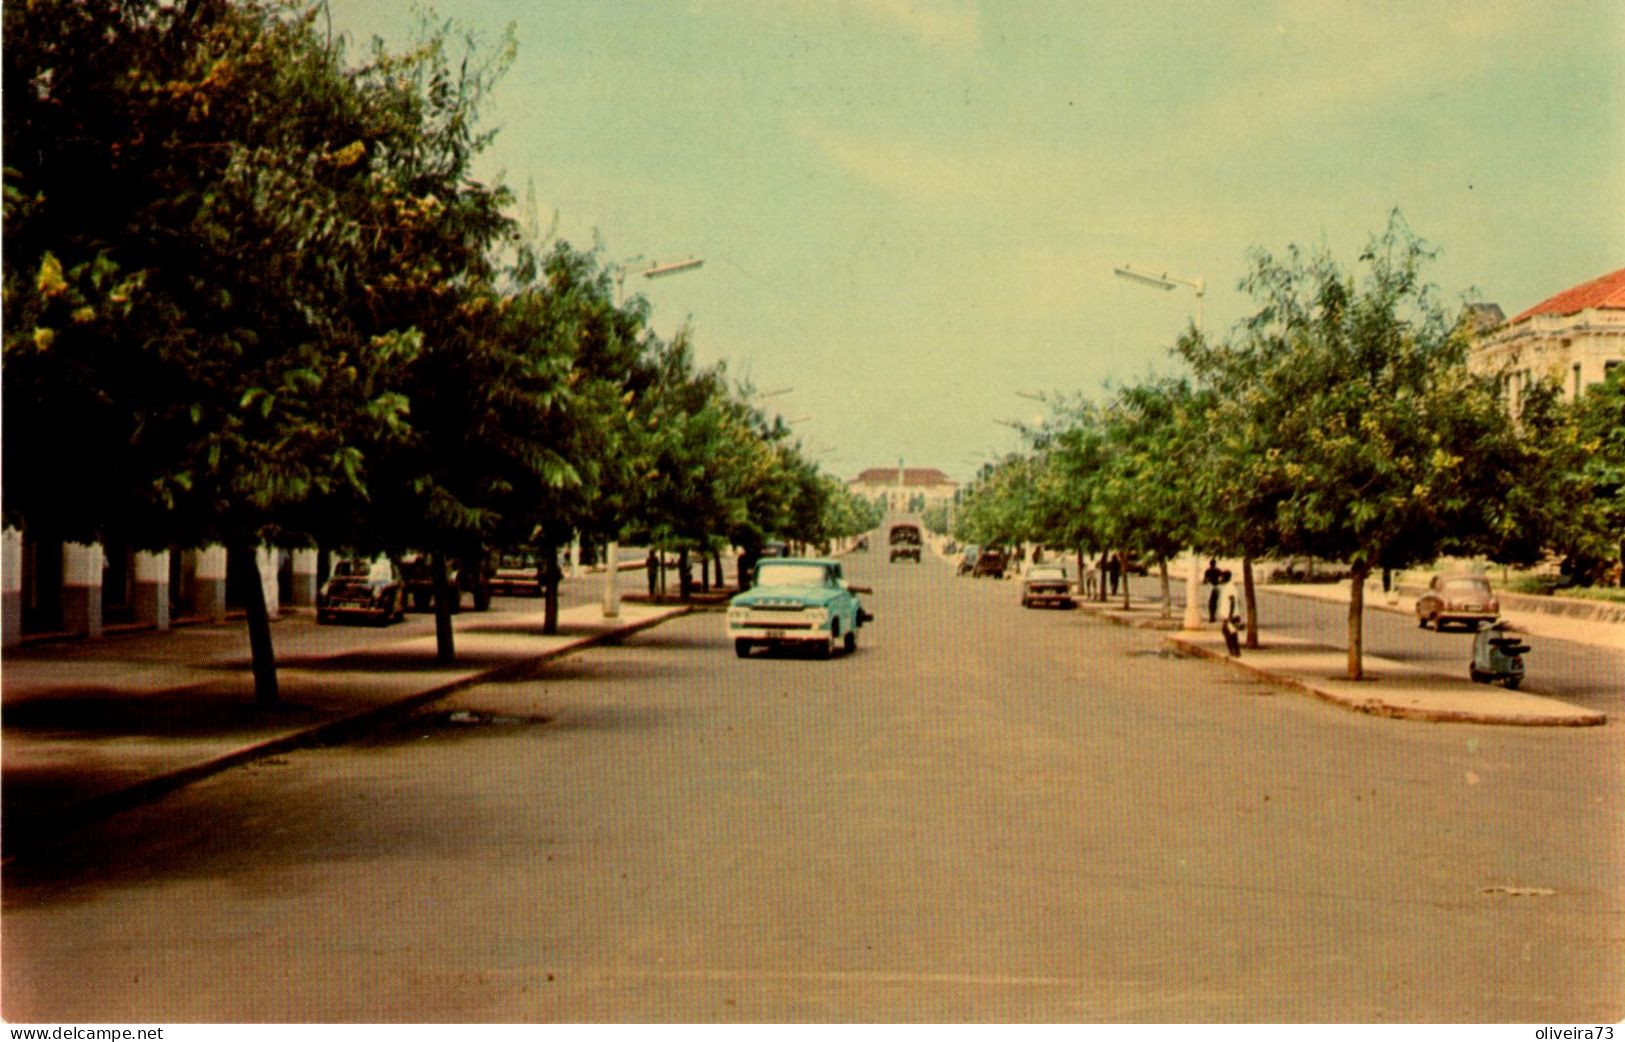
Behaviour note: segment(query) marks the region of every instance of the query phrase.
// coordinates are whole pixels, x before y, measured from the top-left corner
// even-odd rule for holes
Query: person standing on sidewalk
[[[1217,622],[1217,613],[1224,573],[1217,567],[1216,559],[1210,557],[1208,565],[1203,575],[1203,582],[1209,587],[1208,606],[1209,622]]]
[[[1243,608],[1240,594],[1233,580],[1232,573],[1227,570],[1220,573],[1220,580],[1224,585],[1220,594],[1220,600],[1224,613],[1221,629],[1228,653],[1232,657],[1240,657],[1240,643],[1239,634],[1244,625],[1242,615]]]

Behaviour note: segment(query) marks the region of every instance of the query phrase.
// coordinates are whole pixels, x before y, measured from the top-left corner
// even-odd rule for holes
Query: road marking
[[[1483,888],[1478,892],[1482,895],[1497,895],[1518,897],[1535,896],[1554,896],[1557,892],[1550,888],[1522,886],[1497,885]]]
[[[1085,986],[1092,982],[1084,978],[1059,976],[877,970],[825,971],[802,970],[666,969],[647,967],[573,967],[565,965],[549,971],[531,967],[509,971],[509,975],[539,975],[545,973],[551,978],[563,979],[568,976],[609,980],[666,980],[711,983],[737,983],[771,981],[790,983],[852,984],[927,984],[965,986],[1053,988]]]

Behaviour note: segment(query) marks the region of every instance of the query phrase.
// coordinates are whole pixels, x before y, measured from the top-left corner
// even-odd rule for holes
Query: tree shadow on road
[[[10,703],[4,707],[5,730],[30,733],[75,732],[96,735],[115,734],[147,738],[192,738],[239,732],[250,733],[278,730],[317,715],[317,709],[293,701],[267,708],[237,694],[200,687],[153,695],[133,694],[127,691],[89,688],[74,694]]]

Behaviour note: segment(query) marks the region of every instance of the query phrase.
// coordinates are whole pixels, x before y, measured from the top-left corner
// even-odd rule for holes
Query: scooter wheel
[[[1518,676],[1508,676],[1503,682],[1505,687],[1509,690],[1516,690],[1521,685],[1522,677]]]

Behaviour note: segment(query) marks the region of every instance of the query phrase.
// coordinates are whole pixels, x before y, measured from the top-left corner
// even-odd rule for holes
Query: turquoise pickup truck
[[[870,591],[845,583],[839,561],[813,558],[764,558],[756,570],[754,586],[730,600],[725,629],[739,657],[748,657],[753,647],[799,646],[812,648],[824,657],[833,655],[838,645],[848,652],[856,650],[859,627],[873,618],[860,604],[858,594]]]

